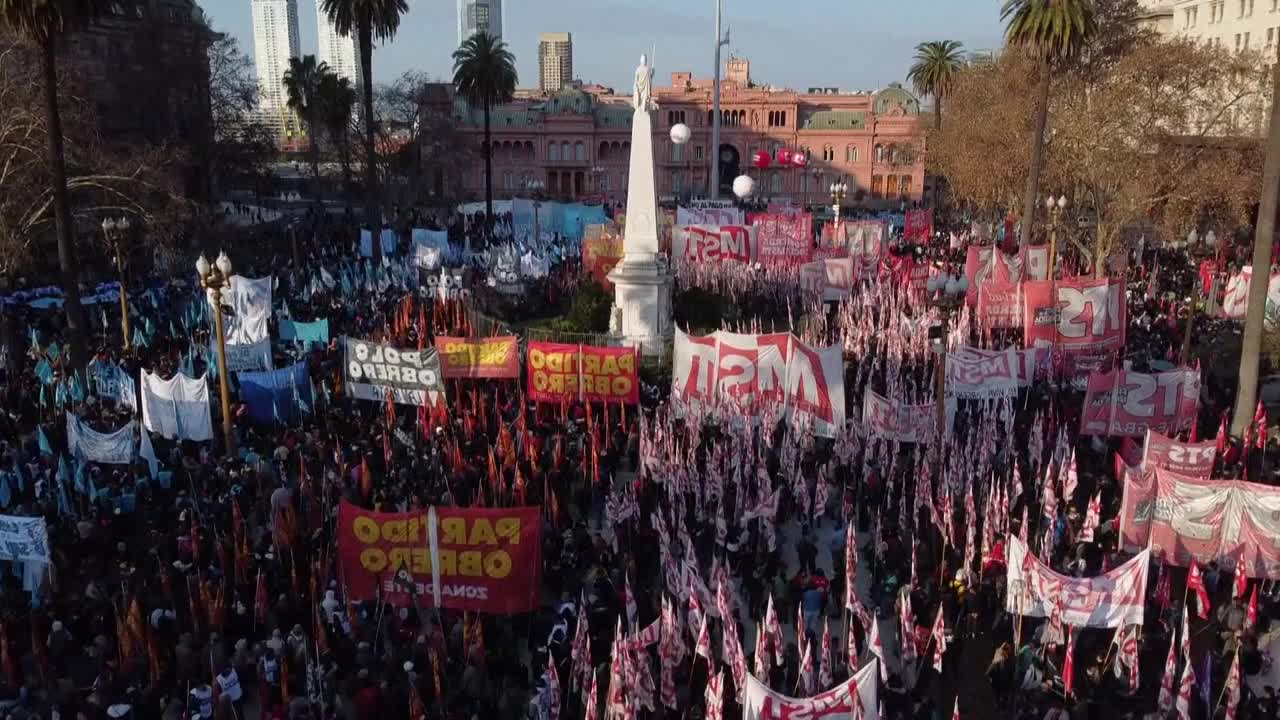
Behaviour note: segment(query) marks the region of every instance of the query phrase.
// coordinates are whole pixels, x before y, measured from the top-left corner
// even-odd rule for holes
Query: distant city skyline
[[[779,87],[839,87],[842,91],[869,90],[904,81],[916,43],[943,39],[961,40],[969,51],[1000,46],[1002,33],[997,2],[975,8],[972,0],[916,0],[909,16],[896,4],[834,6],[827,0],[792,0],[785,6],[725,0],[724,20],[732,35],[728,51],[751,59],[755,81]],[[670,72],[689,71],[700,77],[711,75],[714,0],[700,0],[696,14],[689,3],[676,0],[546,0],[516,2],[505,0],[502,8],[503,38],[516,57],[520,88],[538,87],[538,41],[542,32],[565,31],[574,34],[574,69],[576,78],[626,91],[639,55],[656,42],[656,83],[666,85]],[[374,47],[373,70],[375,83],[389,82],[409,69],[441,80],[450,79],[458,29],[457,3],[412,0],[394,42]],[[251,0],[198,0],[216,29],[234,36],[247,54],[254,55]],[[302,54],[318,54],[315,0],[298,0]]]

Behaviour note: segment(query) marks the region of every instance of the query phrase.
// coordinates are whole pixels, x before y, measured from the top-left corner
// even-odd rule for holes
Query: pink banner
[[[989,283],[1016,283],[1048,279],[1048,249],[1042,246],[1022,247],[1017,253],[1008,254],[990,245],[970,245],[967,249],[965,271],[969,284],[966,301],[971,307],[979,303],[979,290]]]
[[[1130,470],[1126,473],[1119,522],[1122,549],[1132,552],[1147,547],[1167,564],[1186,567],[1193,557],[1200,565],[1216,561],[1223,571],[1232,572],[1238,562],[1242,562],[1246,576],[1280,581],[1280,488],[1239,481],[1187,477],[1159,467],[1142,472]]]
[[[1081,435],[1143,436],[1150,430],[1172,434],[1189,429],[1196,415],[1200,390],[1200,376],[1197,370],[1184,369],[1156,374],[1146,374],[1123,370],[1094,374],[1089,377],[1081,421]]]
[[[1024,319],[1024,340],[1026,347],[1042,345],[1068,352],[1091,351],[1113,351],[1123,347],[1125,341],[1126,319],[1125,283],[1123,279],[1108,279],[1071,278],[1054,280],[1023,283]]]
[[[1184,443],[1155,431],[1148,431],[1141,463],[1146,469],[1161,468],[1192,477],[1206,479],[1210,478],[1216,457],[1216,442],[1212,440],[1198,443]]]
[[[808,213],[800,213],[792,215],[766,214],[754,214],[749,216],[748,224],[758,227],[758,246],[757,255],[760,263],[768,265],[792,265],[801,264],[809,260],[812,250],[812,216]]]
[[[1144,550],[1128,561],[1098,577],[1080,578],[1058,574],[1031,553],[1016,535],[1009,535],[1008,546],[1006,610],[1014,614],[1033,617],[1048,617],[1052,608],[1060,610],[1063,624],[1075,627],[1112,628],[1143,623],[1145,598],[1149,574],[1150,554]]]
[[[978,325],[988,328],[1019,328],[1023,326],[1023,307],[1020,283],[987,281],[978,290],[976,313]]]
[[[937,403],[908,405],[893,401],[872,391],[869,386],[865,391],[862,422],[868,434],[892,441],[908,443],[924,443],[930,441],[937,433]],[[954,417],[955,400],[947,399],[945,432],[950,432]]]
[[[967,347],[962,347],[947,355],[947,381],[949,392],[959,399],[988,399],[1013,396],[1017,394],[1019,383],[1019,360],[1016,350],[990,351]]]

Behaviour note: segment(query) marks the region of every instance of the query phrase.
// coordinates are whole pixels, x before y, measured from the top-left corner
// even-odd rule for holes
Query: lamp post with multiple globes
[[[220,398],[222,410],[222,422],[226,453],[231,456],[234,452],[234,439],[232,428],[228,388],[228,382],[223,315],[222,308],[223,294],[229,285],[232,272],[232,265],[225,253],[220,253],[215,262],[211,264],[202,254],[196,262],[196,269],[202,286],[206,291],[209,302],[214,306],[214,312],[217,346],[217,356],[220,385]]]
[[[127,275],[128,255],[125,247],[131,226],[127,217],[122,217],[118,220],[108,218],[103,220],[102,227],[106,240],[113,250],[115,260],[119,273],[121,316],[124,352],[128,352],[131,347],[131,341],[127,295],[128,279]]]
[[[1048,263],[1049,264],[1048,273],[1051,280],[1056,278],[1057,255],[1056,253],[1059,228],[1061,224],[1061,219],[1068,203],[1064,194],[1055,199],[1051,194],[1046,200],[1045,204],[1050,216],[1050,239]]]
[[[936,378],[937,427],[938,456],[941,460],[942,439],[945,431],[946,417],[945,388],[946,380],[947,345],[951,316],[963,305],[968,288],[968,280],[963,274],[951,275],[944,271],[941,275],[933,276],[928,279],[926,287],[928,303],[939,310],[940,324],[940,350]]]
[[[534,233],[533,240],[535,243],[540,242],[539,214],[542,201],[545,184],[541,179],[531,178],[526,181],[526,190],[530,193],[535,216]]]

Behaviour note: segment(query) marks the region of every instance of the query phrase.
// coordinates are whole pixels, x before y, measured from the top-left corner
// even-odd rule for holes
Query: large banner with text
[[[401,350],[387,345],[346,337],[344,341],[345,349],[345,382],[348,395],[362,400],[385,401],[389,393],[394,403],[418,405],[435,404],[442,396],[444,389],[440,360],[436,349],[430,348],[421,351]]]
[[[1009,535],[1008,546],[1006,611],[1017,615],[1047,618],[1056,610],[1060,611],[1062,623],[1076,627],[1112,628],[1143,623],[1146,591],[1149,577],[1150,552],[1143,550],[1126,562],[1099,576],[1086,578],[1065,576],[1056,572],[1034,555],[1016,535]]]
[[[757,258],[764,265],[798,265],[808,261],[812,251],[812,215],[807,213],[795,214],[754,214],[749,216],[749,224],[756,227],[758,232]]]
[[[1200,391],[1200,375],[1198,370],[1182,369],[1161,373],[1147,374],[1121,370],[1089,376],[1081,420],[1081,435],[1144,436],[1149,430],[1172,435],[1190,428],[1197,414]]]
[[[528,397],[536,402],[586,401],[637,404],[639,400],[639,387],[637,353],[635,348],[608,347],[540,342],[529,342],[527,359]]]
[[[713,264],[732,263],[744,264],[756,261],[756,253],[758,228],[739,225],[722,225],[718,226],[683,226],[674,231],[672,258],[673,264]]]
[[[382,600],[393,605],[432,607],[438,598],[442,608],[501,614],[528,612],[540,606],[541,578],[541,523],[539,507],[487,508],[436,507],[408,512],[382,513],[363,509],[344,500],[340,506],[337,529],[338,552],[347,594],[354,600]]]
[[[471,378],[493,378],[504,379],[519,378],[520,372],[518,338],[514,336],[474,337],[452,337],[438,336],[434,341],[439,354],[444,379]]]
[[[1184,443],[1155,431],[1149,430],[1144,445],[1141,464],[1144,469],[1161,468],[1192,477],[1209,479],[1216,459],[1217,449],[1215,440],[1196,443]]]
[[[613,286],[606,276],[620,262],[624,254],[624,244],[621,235],[610,225],[599,224],[587,226],[582,242],[583,268],[586,272],[607,289]]]
[[[1121,548],[1130,553],[1147,547],[1166,563],[1186,567],[1192,559],[1202,564],[1216,561],[1223,571],[1232,572],[1237,563],[1244,563],[1246,576],[1280,581],[1280,545],[1275,541],[1280,535],[1280,488],[1241,481],[1190,477],[1157,467],[1144,472],[1131,469],[1126,472],[1119,521]]]
[[[811,427],[818,436],[833,437],[845,422],[843,358],[839,347],[814,348],[786,333],[753,335],[720,331],[708,336],[690,336],[677,329],[675,338],[672,399],[675,406],[683,411],[705,408],[709,410],[725,409],[756,418],[776,419],[784,414],[794,424]]]

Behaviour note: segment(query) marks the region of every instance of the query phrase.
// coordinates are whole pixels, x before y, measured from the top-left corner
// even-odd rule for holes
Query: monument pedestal
[[[608,276],[615,287],[614,322],[611,328],[623,344],[639,348],[644,356],[660,355],[673,334],[672,319],[672,277],[665,258],[660,256],[657,221],[658,217],[652,135],[651,105],[647,84],[641,90],[639,81],[641,77],[650,78],[653,70],[646,66],[643,57],[641,67],[637,69],[637,87],[632,124],[626,219],[623,237],[624,257]]]

